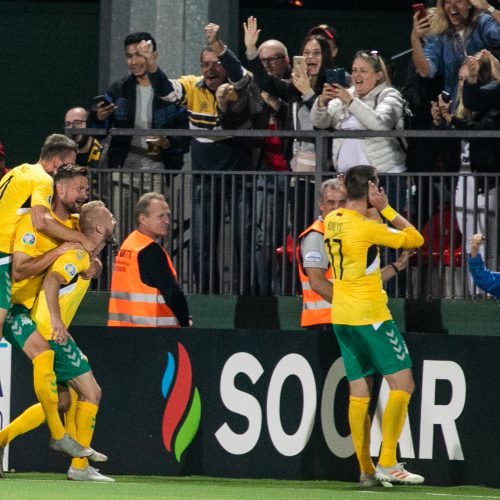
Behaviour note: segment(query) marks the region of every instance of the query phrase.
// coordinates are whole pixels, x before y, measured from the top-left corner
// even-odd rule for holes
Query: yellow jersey
[[[330,213],[325,219],[325,245],[333,273],[334,283],[332,323],[350,325],[368,325],[388,320],[392,317],[387,305],[387,295],[383,289],[380,268],[380,255],[378,245],[394,248],[416,248],[422,245],[424,240],[420,233],[412,227],[399,231],[384,224],[365,217],[356,211],[345,208],[341,208]]]
[[[0,252],[8,254],[12,253],[13,242],[15,231],[20,219],[21,215],[30,211],[31,207],[36,206],[44,206],[50,210],[53,193],[53,180],[51,176],[47,174],[40,164],[22,164],[12,170],[0,180]]]
[[[90,260],[89,255],[86,251],[78,250],[72,250],[67,252],[56,260],[47,272],[56,272],[63,276],[65,280],[59,291],[59,303],[61,318],[67,328],[74,317],[81,302],[87,291],[91,281],[80,278],[79,273],[84,272],[90,265]],[[42,289],[38,295],[31,311],[31,317],[36,323],[37,329],[46,340],[50,340],[52,335],[52,325],[44,290]]]
[[[37,231],[33,226],[30,213],[22,215],[16,230],[13,245],[13,252],[21,252],[31,257],[37,257],[57,247],[61,242]],[[40,274],[12,284],[12,293],[11,302],[14,304],[23,304],[26,308],[31,309],[41,287],[45,273]],[[53,212],[51,212],[52,217],[64,225],[72,229],[78,229],[78,215],[72,215],[64,221],[57,218]]]

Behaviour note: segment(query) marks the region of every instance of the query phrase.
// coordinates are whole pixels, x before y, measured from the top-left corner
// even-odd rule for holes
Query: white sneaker
[[[49,444],[50,448],[54,451],[75,458],[82,458],[90,456],[93,452],[93,450],[89,448],[84,447],[81,445],[67,434],[64,434],[63,438],[56,440],[50,437]]]
[[[102,474],[96,469],[91,466],[87,466],[86,468],[82,469],[77,469],[71,466],[69,467],[67,474],[67,480],[84,481],[111,482],[116,482],[113,478],[106,476]]]
[[[91,448],[91,449],[93,453],[87,457],[88,459],[89,460],[95,462],[104,462],[108,461],[108,457],[105,455]]]
[[[404,469],[404,463],[398,463],[392,467],[383,468],[379,463],[376,467],[375,476],[379,481],[392,483],[395,484],[422,484],[424,481],[424,477],[420,475],[412,473]]]

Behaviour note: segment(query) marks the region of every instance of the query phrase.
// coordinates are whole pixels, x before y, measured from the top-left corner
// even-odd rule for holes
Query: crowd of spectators
[[[410,38],[412,54],[405,86],[399,90],[393,85],[389,61],[378,52],[357,47],[343,82],[330,79],[340,50],[338,30],[324,24],[304,31],[299,57],[292,58],[283,42],[268,37],[273,33],[262,33],[255,17],[249,17],[242,27],[246,54],[241,62],[219,37],[219,26],[211,24],[205,27],[206,45],[200,53],[200,75],[173,75],[158,66],[159,46],[149,32],[133,32],[123,40],[129,74],[114,83],[87,108],[78,107],[68,110],[64,120],[65,127],[131,128],[142,129],[189,128],[193,130],[239,129],[308,131],[320,129],[335,131],[363,130],[386,131],[403,128],[408,110],[412,110],[411,128],[426,130],[499,130],[500,121],[500,63],[496,56],[500,43],[500,12],[484,0],[437,0],[436,7],[414,13]],[[253,272],[256,294],[280,293],[275,251],[290,231],[295,239],[314,220],[314,185],[304,176],[279,175],[287,172],[310,173],[316,171],[341,173],[358,164],[375,166],[392,205],[400,211],[408,210],[416,192],[422,225],[442,206],[427,203],[434,181],[422,178],[412,189],[401,172],[442,172],[494,174],[499,172],[500,152],[497,139],[411,139],[407,142],[393,137],[335,138],[329,141],[328,161],[316,166],[315,140],[309,138],[267,137],[262,138],[216,137],[114,136],[106,153],[98,140],[82,134],[76,137],[79,163],[92,168],[98,165],[118,170],[108,191],[113,212],[119,215],[136,202],[129,192],[140,194],[137,178],[120,175],[119,169],[145,171],[152,175],[146,190],[163,192],[166,178],[154,172],[183,169],[185,155],[189,149],[193,174],[191,231],[192,245],[191,267],[198,292],[215,293],[222,291],[221,267],[233,266],[243,276]],[[475,231],[486,234],[486,259],[489,266],[496,262],[498,250],[497,221],[490,216],[498,212],[498,184],[494,177],[463,176],[445,179],[445,202],[456,207],[455,214],[463,234],[464,250],[470,251],[468,242]],[[224,244],[220,235],[230,206],[234,213],[231,263],[220,258],[219,247]],[[211,176],[215,172],[257,172],[256,195],[250,196],[245,176]],[[0,170],[6,154],[0,145]]]

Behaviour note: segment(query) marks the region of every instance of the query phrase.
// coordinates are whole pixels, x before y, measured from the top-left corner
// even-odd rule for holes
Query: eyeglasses
[[[64,126],[67,128],[78,128],[86,124],[86,120],[75,120],[71,121],[66,121],[64,122]]]
[[[283,54],[279,55],[273,56],[266,58],[259,58],[262,63],[265,64],[273,63],[278,61],[279,60],[284,58],[286,56]]]
[[[211,61],[207,62],[201,62],[200,64],[201,68],[206,69],[204,68],[209,68],[213,66],[217,67],[221,65],[222,63],[219,61]]]

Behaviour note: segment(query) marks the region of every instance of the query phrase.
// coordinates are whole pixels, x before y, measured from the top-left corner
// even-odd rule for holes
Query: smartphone
[[[330,84],[338,84],[346,88],[346,73],[345,68],[336,68],[334,69],[326,69],[325,74],[326,82]]]
[[[111,98],[107,94],[103,94],[93,98],[92,101],[93,107],[97,107],[98,104],[103,103],[107,105],[112,104],[113,102]]]
[[[427,12],[425,6],[421,3],[417,3],[412,5],[412,7],[414,15],[418,13],[418,20],[420,20],[426,17],[427,16]]]
[[[294,56],[293,59],[293,66],[294,72],[297,72],[301,67],[303,72],[307,72],[307,68],[305,60],[305,57],[301,56]]]
[[[444,90],[443,90],[440,95],[441,95],[442,99],[445,103],[449,103],[451,99],[451,97],[450,93]]]

